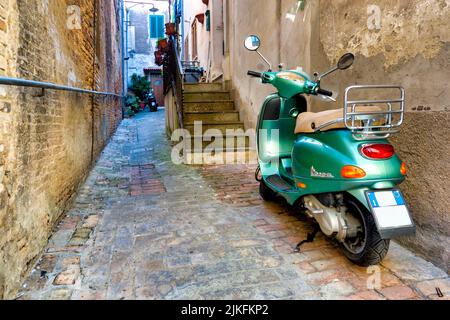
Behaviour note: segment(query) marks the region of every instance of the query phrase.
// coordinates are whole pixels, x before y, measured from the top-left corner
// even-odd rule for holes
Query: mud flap
[[[372,215],[376,223],[378,231],[383,239],[391,239],[397,237],[415,234],[416,228],[410,213],[409,209],[403,199],[403,197],[400,191],[396,189],[380,190],[358,189],[349,191],[350,194],[356,198],[359,202],[363,204]],[[388,193],[391,192],[397,194],[402,200],[402,202],[393,204],[395,206],[387,206],[383,207],[383,204],[378,204],[373,195],[375,193]],[[401,215],[401,219],[392,219],[391,214],[396,214],[397,211]],[[393,208],[399,208],[396,210]]]

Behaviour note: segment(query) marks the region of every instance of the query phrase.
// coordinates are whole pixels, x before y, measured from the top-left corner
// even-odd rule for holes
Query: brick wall
[[[0,85],[0,298],[13,298],[23,279],[44,247],[53,227],[67,207],[93,163],[119,124],[122,115],[120,98],[109,96],[96,96],[67,92],[4,86]],[[6,76],[51,82],[96,90],[121,93],[120,15],[118,1],[106,0],[0,0],[0,76]],[[71,5],[79,6],[81,20],[77,19],[77,12]]]

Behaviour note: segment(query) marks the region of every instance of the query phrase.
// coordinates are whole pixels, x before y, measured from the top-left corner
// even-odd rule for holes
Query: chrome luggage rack
[[[405,92],[404,87],[388,85],[355,85],[347,88],[345,92],[344,115],[344,122],[346,127],[353,132],[353,135],[356,140],[372,140],[388,138],[394,133],[398,133],[404,120],[405,102]],[[400,93],[400,98],[383,100],[350,100],[350,93],[360,90],[372,90],[375,89],[398,89]],[[365,111],[364,107],[375,106],[380,107],[381,111]]]

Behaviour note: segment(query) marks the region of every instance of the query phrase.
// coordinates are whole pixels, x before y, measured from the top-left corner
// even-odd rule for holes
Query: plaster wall
[[[268,70],[266,66],[256,54],[246,51],[243,46],[245,36],[252,34],[260,35],[262,42],[261,51],[273,64],[274,70],[280,61],[290,70],[300,66],[311,75],[314,71],[325,71],[335,64],[344,52],[353,52],[357,59],[353,69],[331,75],[323,80],[323,87],[337,92],[337,103],[326,103],[317,99],[309,99],[309,110],[318,111],[342,107],[343,99],[342,94],[347,86],[355,84],[394,84],[403,86],[407,93],[407,105],[406,120],[401,133],[391,139],[399,154],[410,167],[407,181],[401,186],[411,207],[418,229],[416,236],[398,239],[404,244],[440,266],[449,269],[450,241],[450,202],[449,191],[450,168],[449,164],[450,152],[449,138],[450,98],[449,82],[450,68],[450,0],[379,0],[375,1],[327,0],[308,0],[303,10],[297,0],[229,0],[226,5],[226,50],[224,59],[225,79],[230,81],[237,106],[248,128],[254,128],[260,107],[266,95],[276,90],[246,75],[247,70]]]

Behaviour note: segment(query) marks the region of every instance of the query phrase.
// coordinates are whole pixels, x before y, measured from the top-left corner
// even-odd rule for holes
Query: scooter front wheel
[[[347,238],[340,246],[343,253],[350,261],[360,266],[366,267],[379,264],[386,256],[389,248],[390,240],[382,239],[377,229],[376,224],[372,215],[363,205],[352,200],[348,200],[346,203],[348,209],[347,213],[352,215],[359,220],[362,226],[356,237],[352,238]]]
[[[268,187],[264,181],[265,180],[261,180],[260,182],[259,193],[263,200],[268,201],[274,201],[276,198],[276,194],[273,190]]]

